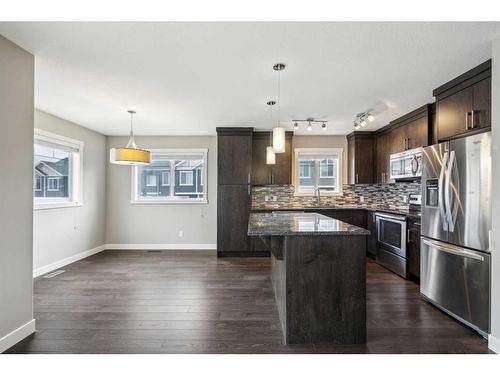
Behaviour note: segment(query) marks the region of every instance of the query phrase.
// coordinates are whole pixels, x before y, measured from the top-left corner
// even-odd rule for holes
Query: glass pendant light
[[[128,144],[123,148],[110,148],[110,162],[114,164],[127,165],[143,165],[151,163],[151,158],[150,151],[138,148],[135,142],[133,131],[133,117],[136,112],[130,109],[128,112],[131,116],[130,134]]]
[[[273,146],[273,137],[271,131],[270,133],[270,145],[266,147],[266,164],[268,165],[272,165],[276,164],[276,160],[275,153]],[[271,100],[267,102],[268,107],[269,105],[270,111],[271,123],[273,122],[272,109],[276,102],[272,100]]]
[[[272,165],[276,164],[276,159],[274,150],[272,146],[268,146],[267,148],[266,146],[266,164],[268,165]]]
[[[275,153],[285,153],[285,128],[280,126],[280,107],[281,103],[280,96],[280,72],[285,69],[286,65],[283,63],[277,63],[272,68],[278,72],[278,116],[277,127],[273,128],[273,148]]]

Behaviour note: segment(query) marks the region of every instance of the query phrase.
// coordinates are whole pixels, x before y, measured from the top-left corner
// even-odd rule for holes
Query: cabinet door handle
[[[356,183],[359,183],[359,176],[357,172],[355,178]]]
[[[246,185],[248,186],[248,194],[250,197],[251,193],[251,185],[250,184]]]
[[[247,178],[247,183],[250,184],[251,182],[251,175],[249,172]]]
[[[407,145],[408,149],[412,148],[411,147],[411,143],[410,145],[411,141],[411,138],[408,138]]]
[[[474,129],[475,126],[474,121],[474,110],[472,110],[471,113],[471,129]]]
[[[466,112],[465,115],[465,129],[466,131],[469,130],[468,122],[469,112]]]
[[[407,140],[405,137],[404,142],[404,150],[408,149],[407,148],[407,144],[406,146],[407,142]]]

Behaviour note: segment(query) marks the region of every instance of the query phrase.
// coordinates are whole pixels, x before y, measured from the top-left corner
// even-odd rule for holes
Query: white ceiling
[[[352,120],[357,113],[369,108],[376,108],[376,120],[365,129],[372,130],[403,114],[433,100],[432,92],[434,88],[491,57],[490,41],[500,33],[500,23],[213,23],[17,23],[0,22],[0,33],[36,55],[36,107],[40,109],[107,135],[123,135],[128,133],[129,119],[126,109],[136,109],[136,133],[142,135],[186,135],[215,134],[216,126],[253,126],[259,129],[271,128],[271,122],[266,101],[277,97],[277,73],[271,68],[275,62],[285,62],[288,66],[282,73],[281,117],[291,131],[291,119],[312,117],[329,120],[327,134],[346,134],[352,131]],[[312,134],[324,134],[319,128]],[[297,134],[307,134],[303,129]]]

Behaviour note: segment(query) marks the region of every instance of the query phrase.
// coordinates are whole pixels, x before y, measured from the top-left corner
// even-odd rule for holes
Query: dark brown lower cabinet
[[[421,228],[419,219],[410,219],[408,223],[409,224],[408,228],[407,267],[408,273],[410,278],[416,279],[420,279],[420,234]]]
[[[324,215],[338,220],[343,221],[349,224],[364,228],[367,228],[367,211],[358,209],[350,210],[352,209],[339,209],[337,210],[318,210],[317,212]]]
[[[219,185],[218,188],[217,216],[218,220],[217,241],[217,251],[219,256],[242,255],[250,251],[250,241],[247,235],[251,201],[250,192],[250,185]]]
[[[366,229],[370,230],[370,235],[367,236],[367,255],[371,256],[373,258],[377,257],[376,256],[377,240],[376,223],[375,212],[368,211],[367,214],[367,224]]]

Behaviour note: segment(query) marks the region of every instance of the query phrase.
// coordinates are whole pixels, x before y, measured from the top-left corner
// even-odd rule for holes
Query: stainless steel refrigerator
[[[490,248],[491,214],[491,134],[488,132],[442,143],[424,148],[423,153],[422,185],[421,262],[421,279],[420,290],[425,299],[476,330],[485,337],[490,331]]]

